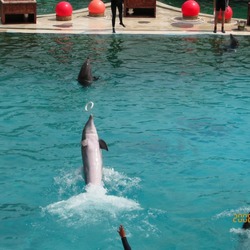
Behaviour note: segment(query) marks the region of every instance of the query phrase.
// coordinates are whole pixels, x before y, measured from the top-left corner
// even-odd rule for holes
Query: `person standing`
[[[120,25],[122,25],[124,27],[126,26],[123,24],[122,17],[123,5],[122,7],[123,3],[122,0],[111,0],[111,4],[112,18],[112,23],[113,33],[117,33],[115,32],[115,28],[116,12],[116,8],[118,8],[119,15]]]
[[[215,12],[214,21],[214,31],[212,32],[216,33],[217,32],[217,28],[218,18],[220,10],[221,10],[222,19],[221,23],[222,21],[221,32],[224,33],[225,33],[224,25],[225,21],[225,12],[226,8],[228,5],[228,0],[214,0],[214,8]]]

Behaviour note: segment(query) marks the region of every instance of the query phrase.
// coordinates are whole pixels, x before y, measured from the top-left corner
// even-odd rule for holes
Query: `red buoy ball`
[[[188,19],[196,19],[198,16],[200,11],[200,7],[198,3],[196,1],[192,0],[187,0],[187,1],[183,3],[182,8],[182,10],[183,18]]]
[[[229,6],[228,6],[225,11],[225,22],[228,22],[226,23],[230,22],[233,15],[233,11],[231,7]],[[218,21],[221,21],[222,20],[222,16],[221,9],[218,16]]]
[[[70,3],[65,1],[61,1],[63,2],[59,2],[56,6],[56,7],[55,11],[57,16],[65,17],[67,16],[71,16],[73,11],[73,9]]]
[[[104,13],[106,8],[104,3],[100,0],[92,0],[89,5],[88,8],[90,17],[91,16],[104,16]]]

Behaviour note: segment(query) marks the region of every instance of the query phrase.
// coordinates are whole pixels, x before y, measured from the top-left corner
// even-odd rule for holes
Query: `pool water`
[[[234,216],[248,213],[250,209],[249,192],[249,152],[250,98],[249,75],[250,70],[248,53],[250,42],[250,37],[238,37],[241,46],[235,52],[223,50],[229,41],[229,36],[163,36],[99,35],[81,36],[75,35],[11,34],[3,33],[0,39],[1,52],[0,85],[1,104],[0,115],[0,190],[1,194],[0,211],[0,245],[2,250],[19,249],[57,249],[64,250],[123,249],[117,230],[120,224],[124,225],[132,249],[188,249],[247,249],[250,243],[250,234],[241,230],[242,222]],[[92,110],[99,135],[108,144],[109,152],[103,152],[104,168],[104,188],[86,187],[81,174],[82,163],[80,145],[82,129],[90,113],[83,108],[90,100],[95,104]],[[93,74],[100,77],[90,88],[84,88],[78,84],[76,79],[82,64],[87,56],[91,57]]]
[[[229,4],[233,11],[233,17],[236,18],[242,18],[247,19],[248,11],[248,2],[250,1],[230,1]],[[47,1],[37,0],[37,8],[38,14],[42,14],[55,13],[55,8],[58,2],[59,1],[49,0]],[[199,3],[200,7],[200,12],[213,15],[213,1],[196,1]],[[75,10],[83,8],[87,8],[90,2],[90,0],[77,1],[78,0],[73,0],[69,1],[73,8]],[[186,1],[180,0],[162,0],[164,1],[160,1],[160,2],[176,7],[181,8],[182,4]],[[102,2],[106,3],[111,2],[105,0]]]

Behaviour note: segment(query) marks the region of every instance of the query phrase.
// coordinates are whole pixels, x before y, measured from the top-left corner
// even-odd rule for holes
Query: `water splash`
[[[250,210],[250,207],[248,206],[243,206],[243,207],[236,209],[226,210],[218,214],[213,217],[214,219],[218,219],[228,217],[232,217],[236,214],[248,214]]]
[[[82,186],[84,185],[82,176],[81,172],[81,168],[79,166],[79,168],[72,172],[73,171],[64,171],[66,170],[61,171],[59,176],[54,177],[54,181],[55,185],[58,189],[58,198],[61,200],[67,197],[77,194],[80,192],[82,192]]]
[[[250,239],[250,230],[246,230],[241,228],[232,228],[230,229],[230,233],[232,233],[241,235],[245,236],[245,237]]]
[[[124,211],[128,211],[137,210],[141,209],[140,205],[135,201],[122,197],[115,196],[106,194],[107,191],[103,187],[90,185],[86,187],[86,192],[76,195],[72,197],[67,200],[63,200],[49,205],[44,209],[51,214],[56,215],[61,219],[65,219],[67,220],[72,219],[72,222],[76,221],[83,222],[94,223],[102,220],[106,217],[117,217],[120,212]]]
[[[112,168],[104,168],[103,171],[104,175],[103,180],[105,184],[105,185],[109,191],[110,192],[118,193],[119,195],[123,195],[126,193],[127,193],[136,189],[137,191],[140,187],[140,183],[141,179],[137,177],[132,177],[134,178],[129,177],[122,173],[120,173],[116,171]]]
[[[104,169],[104,181],[106,186],[110,187],[114,186],[115,188],[111,190],[116,195],[107,194],[111,191],[108,189],[101,186],[87,185],[82,193],[75,194],[69,198],[51,204],[44,208],[43,207],[43,212],[47,212],[52,215],[56,216],[61,220],[67,220],[68,223],[74,225],[83,223],[90,223],[94,224],[98,222],[103,221],[109,218],[115,218],[119,216],[121,212],[128,212],[142,209],[138,202],[121,196],[118,191],[119,187],[124,189],[123,193],[133,187],[138,186],[139,180],[138,178],[129,178],[122,174],[120,174],[112,169]],[[59,194],[68,192],[68,193],[77,191],[75,182],[76,183],[81,176],[79,169],[72,174],[69,173],[59,177],[55,178],[56,185],[59,185]]]

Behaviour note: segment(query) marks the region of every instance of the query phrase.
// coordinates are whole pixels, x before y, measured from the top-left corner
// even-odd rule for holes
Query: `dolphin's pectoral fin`
[[[101,149],[106,149],[104,150],[108,151],[108,147],[105,141],[101,139],[99,139],[99,144]]]
[[[88,140],[86,139],[84,140],[82,140],[81,144],[84,148],[85,147],[88,145]]]

